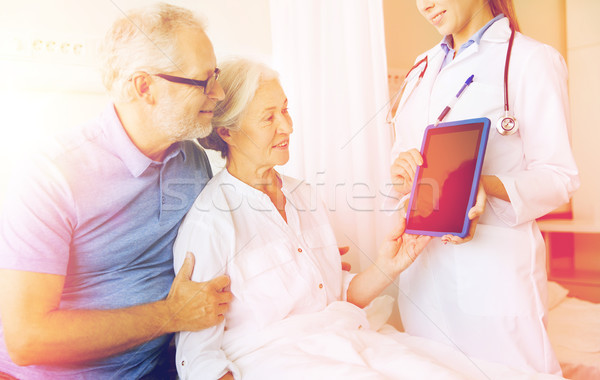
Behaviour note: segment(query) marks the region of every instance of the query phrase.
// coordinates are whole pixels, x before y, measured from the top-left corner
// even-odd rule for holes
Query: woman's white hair
[[[278,73],[262,63],[246,59],[237,58],[227,61],[219,65],[221,72],[218,80],[223,89],[226,97],[216,105],[212,121],[213,129],[210,135],[198,140],[203,147],[221,152],[221,157],[226,158],[229,150],[227,145],[220,137],[217,132],[217,128],[225,128],[229,130],[235,131],[240,129],[240,124],[245,112],[253,98],[262,81],[266,81],[274,79],[278,79]]]
[[[171,72],[176,71],[182,62],[177,50],[176,37],[180,28],[185,27],[197,28],[203,32],[204,24],[189,10],[169,4],[160,3],[153,6],[131,11],[124,17],[116,21],[107,33],[103,42],[100,47],[102,80],[112,99],[116,101],[126,102],[133,99],[129,78],[137,71],[156,72]]]

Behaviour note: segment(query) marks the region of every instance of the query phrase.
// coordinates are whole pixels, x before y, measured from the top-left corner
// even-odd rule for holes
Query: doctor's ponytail
[[[510,25],[515,31],[520,31],[520,30],[514,7],[513,0],[488,0],[490,8],[494,17],[502,13],[509,19]]]

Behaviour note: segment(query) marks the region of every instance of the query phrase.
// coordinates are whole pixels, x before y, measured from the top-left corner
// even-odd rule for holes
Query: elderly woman
[[[219,80],[227,96],[215,112],[212,134],[200,142],[206,147],[218,150],[226,160],[226,168],[211,179],[182,223],[174,248],[174,267],[178,272],[189,250],[196,254],[196,263],[191,279],[202,282],[220,275],[230,275],[233,300],[223,324],[197,332],[181,332],[177,338],[177,370],[182,379],[253,378],[374,378],[398,377],[402,370],[424,362],[422,357],[411,353],[394,339],[371,330],[363,309],[401,272],[413,262],[430,238],[404,235],[402,225],[383,243],[376,264],[356,276],[342,270],[337,245],[323,205],[315,200],[315,189],[300,181],[280,174],[273,168],[288,161],[290,136],[293,130],[286,97],[275,72],[263,65],[244,60],[236,60],[223,65]],[[415,371],[426,377],[445,372],[448,378],[463,378],[428,358],[428,365]],[[465,359],[438,352],[438,356],[455,358],[454,363]]]
[[[177,367],[182,378],[201,372],[203,378],[217,378],[229,371],[236,373],[238,369],[223,349],[223,340],[228,342],[294,315],[321,311],[334,301],[347,300],[360,307],[367,305],[405,268],[413,261],[427,241],[427,237],[402,236],[400,228],[383,244],[377,263],[361,274],[354,276],[341,270],[341,261],[333,232],[321,203],[314,205],[314,190],[301,181],[278,174],[273,166],[285,164],[289,158],[289,142],[292,131],[292,121],[287,109],[287,99],[274,71],[261,64],[238,59],[222,66],[220,80],[227,97],[215,111],[212,134],[201,141],[204,146],[219,151],[227,161],[226,168],[216,175],[198,198],[182,224],[174,249],[176,271],[181,267],[187,251],[196,252],[196,264],[192,279],[198,281],[224,274],[231,277],[231,290],[235,297],[225,322],[218,326],[195,333],[183,333],[178,338]]]

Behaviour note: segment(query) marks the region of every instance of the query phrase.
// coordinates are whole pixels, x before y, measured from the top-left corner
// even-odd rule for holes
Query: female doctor
[[[399,307],[404,327],[408,333],[448,343],[469,355],[503,363],[513,367],[536,372],[561,373],[545,329],[547,311],[546,298],[545,246],[535,219],[566,203],[579,185],[578,174],[569,143],[569,113],[566,82],[567,72],[564,60],[555,49],[520,34],[511,0],[416,0],[419,11],[444,37],[442,42],[417,58],[415,66],[407,76],[393,119],[396,139],[392,152],[394,159],[391,170],[395,190],[402,195],[410,192],[416,167],[423,163],[419,150],[426,125],[434,124],[441,112],[471,75],[475,79],[456,102],[444,121],[486,117],[492,122],[481,179],[487,198],[485,210],[476,223],[474,233],[464,239],[448,236],[432,241],[415,263],[400,276]]]

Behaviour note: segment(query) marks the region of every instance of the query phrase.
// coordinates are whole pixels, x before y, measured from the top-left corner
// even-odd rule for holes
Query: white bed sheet
[[[223,341],[223,348],[229,358],[235,361],[244,380],[277,378],[296,379],[445,379],[457,380],[480,379],[560,379],[556,376],[541,374],[525,374],[502,365],[468,357],[456,349],[430,340],[411,336],[400,332],[388,325],[381,326],[378,333],[373,330],[380,326],[374,326],[386,320],[378,313],[372,313],[369,317],[360,309],[346,302],[334,302],[321,312],[294,316],[278,322],[259,332],[233,341]]]
[[[573,380],[585,380],[600,379],[600,305],[590,302],[567,296],[568,291],[556,283],[549,281],[549,303],[548,332],[551,341],[562,369],[564,377]]]

